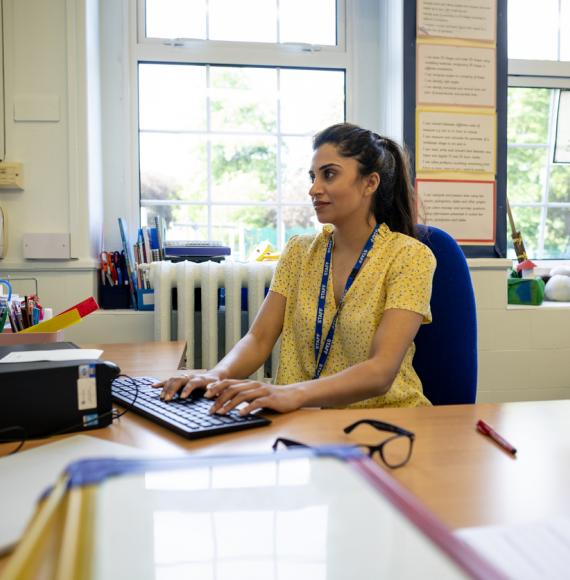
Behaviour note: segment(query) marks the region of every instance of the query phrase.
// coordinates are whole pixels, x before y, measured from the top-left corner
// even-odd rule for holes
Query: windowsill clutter
[[[508,279],[508,305],[525,305],[540,306],[543,302],[566,303],[570,302],[570,263],[563,263],[549,266],[543,262],[539,265],[528,259],[519,263],[515,263]]]

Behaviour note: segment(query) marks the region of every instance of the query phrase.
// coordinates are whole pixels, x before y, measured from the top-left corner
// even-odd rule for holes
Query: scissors
[[[113,263],[112,254],[106,251],[102,251],[100,254],[101,276],[101,281],[104,286],[108,282],[109,285],[115,285],[117,280],[118,280],[114,265]]]
[[[114,278],[116,278],[116,282],[119,286],[123,284],[122,260],[121,252],[115,251],[112,254],[111,259],[115,274]]]

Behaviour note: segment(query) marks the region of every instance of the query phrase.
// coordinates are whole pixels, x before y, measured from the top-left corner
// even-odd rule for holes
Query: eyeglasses
[[[377,452],[385,465],[390,468],[397,468],[406,464],[410,459],[415,438],[415,434],[407,430],[391,424],[371,419],[362,419],[344,428],[344,432],[348,434],[361,425],[367,425],[379,430],[389,432],[394,434],[381,443],[375,445],[357,444],[352,447],[363,449],[371,458]],[[288,448],[312,448],[309,445],[293,440],[285,438],[277,438],[272,446],[274,452],[278,449],[280,444]]]

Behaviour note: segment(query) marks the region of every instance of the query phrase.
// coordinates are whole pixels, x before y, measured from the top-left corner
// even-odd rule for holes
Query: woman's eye
[[[325,170],[324,175],[325,179],[327,179],[328,180],[333,178],[334,176],[334,171],[330,170]]]

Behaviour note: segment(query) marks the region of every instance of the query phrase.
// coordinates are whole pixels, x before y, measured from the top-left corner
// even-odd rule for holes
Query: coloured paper
[[[495,173],[496,142],[495,115],[443,112],[419,111],[417,123],[418,131],[416,142],[417,160],[417,171],[441,171]]]
[[[417,0],[417,37],[435,37],[473,40],[485,42],[496,42],[496,15],[497,11],[496,0]]]
[[[420,220],[422,222],[443,229],[459,242],[464,243],[491,244],[495,243],[495,214],[496,202],[494,181],[454,181],[418,179],[417,186]]]
[[[482,48],[447,45],[417,44],[417,104],[451,106],[490,107],[495,109],[496,97],[496,50],[492,48]]]

